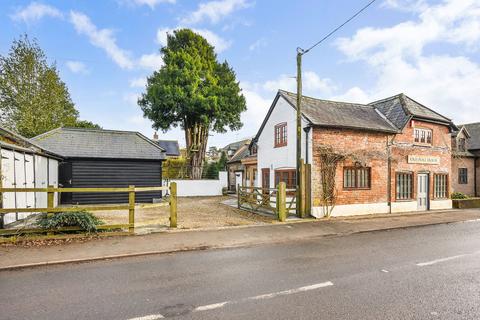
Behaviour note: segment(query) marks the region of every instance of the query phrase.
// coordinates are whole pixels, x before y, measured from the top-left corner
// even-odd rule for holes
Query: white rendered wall
[[[261,134],[258,138],[257,147],[258,145],[257,160],[257,186],[262,186],[262,168],[270,168],[270,187],[274,188],[274,173],[276,169],[296,169],[296,111],[283,97],[279,97],[278,101],[264,127]],[[274,146],[274,131],[276,124],[287,122],[287,146],[276,148]],[[305,159],[305,148],[306,134],[302,129],[302,158]],[[309,133],[309,158],[311,164],[312,154],[312,129]],[[302,118],[302,127],[305,128],[308,122]],[[313,167],[311,172],[314,172]]]
[[[185,196],[222,196],[222,188],[226,187],[228,186],[227,173],[226,171],[220,171],[218,180],[170,180],[170,182],[177,182],[177,195],[182,197]]]
[[[358,204],[340,205],[336,205],[333,210],[331,215],[332,217],[349,216],[359,215],[378,214],[384,214],[389,213],[388,203],[383,203]],[[322,207],[312,207],[312,216],[317,218],[321,218],[324,216]]]
[[[448,199],[444,200],[431,200],[430,203],[430,209],[432,210],[451,209],[452,209],[452,200]]]
[[[400,201],[398,202],[392,202],[392,213],[409,212],[417,211],[418,210],[417,206],[418,207],[417,201]]]

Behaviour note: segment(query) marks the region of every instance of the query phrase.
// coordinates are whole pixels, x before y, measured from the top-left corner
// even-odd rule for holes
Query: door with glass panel
[[[428,174],[424,173],[423,173],[416,175],[418,176],[417,187],[417,209],[421,211],[424,210],[428,210],[428,204],[429,196],[428,198],[429,191]]]

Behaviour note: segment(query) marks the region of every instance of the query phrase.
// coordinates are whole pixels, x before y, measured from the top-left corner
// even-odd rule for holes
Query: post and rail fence
[[[104,225],[97,226],[97,230],[113,230],[115,234],[134,234],[135,230],[135,209],[152,208],[166,206],[170,205],[170,228],[177,228],[177,187],[175,182],[172,182],[169,187],[164,186],[156,187],[137,187],[132,185],[128,187],[86,188],[59,188],[52,186],[45,188],[0,188],[0,194],[8,192],[47,192],[47,208],[0,208],[0,215],[11,213],[45,213],[49,216],[63,212],[88,211],[99,211],[128,210],[128,224]],[[90,205],[83,206],[55,207],[54,200],[55,193],[75,193],[73,192],[86,193],[128,193],[128,204]],[[78,227],[65,227],[56,229],[48,230],[40,228],[20,229],[0,229],[0,236],[13,236],[21,234],[46,234],[51,237],[54,233],[62,232],[83,231]],[[169,202],[135,204],[135,193],[140,192],[163,191],[164,190],[169,190]],[[115,230],[122,230],[127,228],[129,232],[115,232]],[[107,236],[113,233],[108,231]]]
[[[294,196],[295,192],[295,189],[286,189],[286,182],[280,182],[277,188],[247,187],[241,186],[239,185],[237,189],[237,205],[238,209],[242,209],[259,213],[271,214],[277,217],[279,221],[284,222],[292,210],[295,210],[296,197]]]

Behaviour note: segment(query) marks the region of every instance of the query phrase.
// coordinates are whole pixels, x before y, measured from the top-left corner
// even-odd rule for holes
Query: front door
[[[428,210],[429,195],[428,197],[429,191],[428,174],[422,173],[423,174],[418,174],[417,191],[417,209],[420,211]]]
[[[271,188],[270,187],[270,169],[268,168],[262,168],[262,188],[267,189]]]

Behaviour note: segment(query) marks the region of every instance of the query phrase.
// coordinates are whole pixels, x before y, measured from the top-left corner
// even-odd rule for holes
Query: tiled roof
[[[244,139],[239,141],[233,142],[227,145],[220,150],[224,151],[233,150],[237,150],[242,146],[250,143],[251,139]]]
[[[460,127],[464,126],[467,130],[470,136],[467,143],[468,143],[468,149],[471,150],[480,150],[480,122],[475,123],[467,124],[466,124],[458,126]]]
[[[329,127],[334,127],[358,129],[388,132],[397,132],[397,128],[372,106],[352,103],[331,101],[302,96],[302,113],[312,124]],[[279,92],[292,106],[296,107],[296,94],[281,90]]]
[[[376,107],[381,112],[400,130],[404,127],[410,118],[415,117],[427,120],[431,120],[447,124],[451,124],[451,119],[448,118],[442,115],[419,103],[402,93],[391,97],[370,103],[369,105]]]
[[[159,160],[165,158],[165,152],[160,146],[138,132],[77,128],[58,128],[31,139],[37,144],[65,157],[98,158],[131,159],[146,159]]]
[[[180,151],[178,141],[174,140],[152,140],[156,143],[163,149],[166,151],[166,155],[169,156],[180,156]]]
[[[237,151],[228,162],[229,163],[237,162],[249,156],[250,152],[249,151],[249,145],[247,144],[242,145]]]

